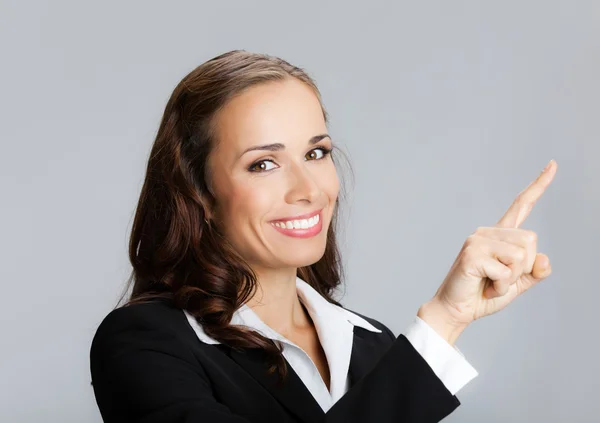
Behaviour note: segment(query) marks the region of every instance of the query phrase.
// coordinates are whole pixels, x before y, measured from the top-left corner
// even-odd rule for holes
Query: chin
[[[318,248],[309,248],[308,246],[303,248],[290,248],[283,254],[279,253],[276,256],[280,262],[285,264],[286,266],[299,268],[302,267],[309,266],[319,261],[324,255],[326,244],[324,243]]]

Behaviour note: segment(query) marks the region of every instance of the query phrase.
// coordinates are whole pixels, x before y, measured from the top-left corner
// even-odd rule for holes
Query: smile
[[[314,236],[321,232],[322,228],[322,219],[321,221],[320,210],[317,214],[311,217],[302,219],[285,220],[269,222],[273,227],[280,232],[288,236],[305,238]]]

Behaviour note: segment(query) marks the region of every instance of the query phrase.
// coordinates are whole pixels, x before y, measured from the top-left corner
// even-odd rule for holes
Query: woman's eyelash
[[[332,150],[330,148],[324,147],[318,147],[308,152],[310,153],[316,150],[322,150],[323,152],[323,156],[320,158],[315,160],[320,160],[325,158],[328,154],[330,154]]]
[[[248,167],[248,171],[253,172],[266,172],[273,169],[265,169],[257,170],[256,167],[257,166],[263,163],[270,162],[272,163],[274,161],[271,159],[265,159],[255,162]],[[322,146],[324,147],[318,147],[308,152],[307,155],[317,150],[321,150],[323,155],[319,158],[313,160],[320,160],[324,159],[331,153],[332,149]]]

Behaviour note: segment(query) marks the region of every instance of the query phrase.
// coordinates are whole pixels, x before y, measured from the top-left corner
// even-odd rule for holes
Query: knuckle
[[[475,235],[482,236],[486,233],[486,227],[480,226],[474,232]]]
[[[477,242],[477,239],[479,236],[475,234],[472,234],[468,236],[465,242],[465,249],[473,245]]]
[[[519,247],[515,250],[514,255],[514,257],[517,262],[522,262],[526,259],[527,255],[526,250],[523,248]]]
[[[473,245],[467,245],[464,249],[461,258],[463,263],[467,263],[473,261],[477,255],[476,250]]]
[[[525,230],[525,237],[528,243],[533,243],[537,242],[538,238],[538,236],[536,232],[531,230]]]

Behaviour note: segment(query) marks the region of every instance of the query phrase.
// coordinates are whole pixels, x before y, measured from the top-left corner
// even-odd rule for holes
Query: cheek
[[[332,165],[330,169],[327,170],[327,175],[321,180],[323,181],[321,185],[323,190],[329,198],[331,202],[335,202],[339,193],[340,188],[340,184],[338,176],[335,167]]]
[[[246,184],[233,185],[228,197],[227,208],[224,210],[225,218],[232,225],[237,226],[261,220],[272,209],[274,201],[273,197],[274,195],[273,191],[265,188]]]

